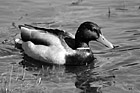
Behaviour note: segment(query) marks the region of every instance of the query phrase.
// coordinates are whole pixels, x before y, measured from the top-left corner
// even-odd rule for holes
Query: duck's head
[[[83,47],[88,46],[89,46],[89,41],[95,41],[99,42],[107,47],[112,48],[114,48],[113,44],[106,39],[101,32],[100,27],[96,24],[92,22],[85,22],[81,24],[78,29],[76,33],[75,40],[75,48]]]

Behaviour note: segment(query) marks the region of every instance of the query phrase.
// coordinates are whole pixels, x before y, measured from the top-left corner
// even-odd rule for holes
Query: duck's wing
[[[70,38],[75,38],[74,35],[70,34],[72,33],[66,32],[63,30],[55,29],[51,29],[39,27],[27,24],[25,24],[23,25],[29,28],[35,29],[41,32],[47,33],[48,32],[58,36],[62,36],[61,35],[65,38],[65,37]]]
[[[19,25],[19,29],[23,29],[21,31],[21,36],[23,41],[27,41],[31,40],[32,33],[40,32],[43,33],[47,33],[54,34],[54,35],[59,37],[61,41],[64,41],[61,43],[64,43],[66,47],[66,43],[70,48],[74,49],[75,47],[75,36],[73,35],[69,32],[63,31],[65,30],[53,29],[49,29],[35,26],[26,24],[23,25]]]

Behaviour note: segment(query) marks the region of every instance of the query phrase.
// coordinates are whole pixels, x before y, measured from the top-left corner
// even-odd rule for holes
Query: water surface
[[[138,0],[82,0],[78,2],[75,0],[70,1],[68,0],[63,0],[59,1],[53,0],[0,0],[0,56],[0,60],[1,88],[5,87],[13,91],[13,93],[29,93],[34,90],[38,93],[56,93],[140,93],[140,57],[139,59],[140,51],[140,8],[140,1]],[[20,33],[18,29],[15,26],[26,23],[40,26],[45,27],[57,28],[65,30],[70,32],[74,34],[80,24],[85,21],[91,21],[96,23],[100,26],[105,37],[114,44],[119,47],[109,50],[105,47],[95,42],[91,42],[90,45],[94,54],[97,59],[95,62],[95,66],[91,65],[87,66],[50,66],[46,65],[34,64],[34,61],[30,59],[24,59],[20,51],[14,48],[14,44],[13,39],[15,38],[16,34]],[[4,83],[3,79],[6,81],[10,80],[10,85],[8,83]],[[7,78],[10,74],[12,78]],[[24,76],[24,81],[22,80],[22,76]],[[14,78],[18,77],[18,81]]]

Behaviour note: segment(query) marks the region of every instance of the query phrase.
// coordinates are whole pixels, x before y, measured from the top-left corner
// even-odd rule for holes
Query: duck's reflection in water
[[[42,70],[45,72],[39,73],[42,75],[39,75],[44,77],[42,78],[49,77],[50,74],[50,78],[52,73],[55,78],[58,77],[61,79],[61,78],[65,79],[63,78],[67,79],[68,77],[72,79],[74,78],[75,87],[82,90],[82,92],[80,93],[102,93],[102,89],[110,86],[114,85],[114,80],[115,76],[113,75],[111,75],[106,73],[104,74],[100,72],[102,71],[98,72],[95,72],[94,70],[95,66],[94,68],[94,63],[89,64],[82,66],[72,66],[72,65],[70,66],[54,65],[43,63],[39,61],[33,59],[25,55],[24,54],[23,60],[19,63],[24,67],[26,67],[26,70],[31,71],[38,71]],[[69,82],[68,80],[67,83]],[[60,74],[61,72],[61,76]],[[34,75],[36,75],[35,73]],[[49,80],[48,78],[47,80]]]

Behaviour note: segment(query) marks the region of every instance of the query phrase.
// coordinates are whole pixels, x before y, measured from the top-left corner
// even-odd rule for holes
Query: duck
[[[22,25],[19,25],[18,27],[21,32],[20,35],[21,35],[21,39],[17,39],[15,40],[16,44],[20,43],[23,51],[23,53],[32,58],[39,61],[51,64],[62,65],[83,65],[88,64],[94,61],[95,59],[94,54],[91,49],[89,45],[90,40],[91,41],[95,41],[99,42],[109,48],[114,48],[114,45],[106,39],[103,35],[101,31],[101,29],[96,23],[88,21],[81,23],[77,30],[75,35],[72,34],[63,30],[56,29],[52,29],[44,28],[26,24]]]

